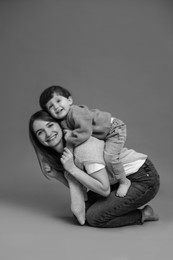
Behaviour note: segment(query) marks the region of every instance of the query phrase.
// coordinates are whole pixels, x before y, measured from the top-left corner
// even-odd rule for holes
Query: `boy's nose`
[[[55,110],[60,106],[58,104],[54,104],[54,108]]]

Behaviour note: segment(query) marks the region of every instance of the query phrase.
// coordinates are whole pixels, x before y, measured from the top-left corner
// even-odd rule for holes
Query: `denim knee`
[[[89,226],[96,227],[100,227],[100,223],[101,224],[97,219],[93,211],[92,211],[88,209],[88,211],[86,213],[86,222],[87,222]]]

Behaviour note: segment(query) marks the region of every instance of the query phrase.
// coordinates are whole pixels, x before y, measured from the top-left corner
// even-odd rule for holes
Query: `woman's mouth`
[[[57,134],[55,134],[46,139],[46,142],[50,142],[56,138]]]

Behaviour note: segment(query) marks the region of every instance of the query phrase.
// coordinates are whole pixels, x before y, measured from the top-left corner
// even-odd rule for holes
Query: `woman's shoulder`
[[[104,145],[104,141],[102,140],[100,140],[92,136],[88,139],[88,140],[76,147],[74,151],[75,158],[79,160],[84,162],[85,161],[92,161],[96,162],[102,160],[103,156]]]

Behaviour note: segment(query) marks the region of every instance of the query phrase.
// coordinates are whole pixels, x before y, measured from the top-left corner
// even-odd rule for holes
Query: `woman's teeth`
[[[46,140],[49,142],[53,140],[57,135],[54,135],[52,136],[48,139]]]

